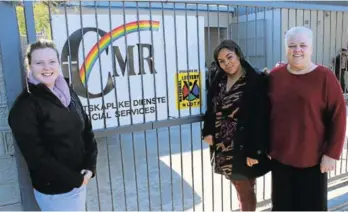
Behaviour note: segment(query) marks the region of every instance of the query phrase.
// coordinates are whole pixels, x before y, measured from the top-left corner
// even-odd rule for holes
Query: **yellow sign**
[[[200,107],[201,103],[201,73],[197,70],[188,70],[184,71],[180,71],[176,75],[176,95],[177,103],[176,101],[177,109],[184,109],[195,108]]]

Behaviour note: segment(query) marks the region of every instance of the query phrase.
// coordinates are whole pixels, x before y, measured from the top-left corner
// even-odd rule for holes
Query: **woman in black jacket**
[[[254,68],[246,61],[240,48],[236,43],[230,40],[225,40],[214,50],[214,59],[219,68],[223,70],[217,73],[208,92],[207,102],[208,102],[206,113],[204,117],[203,140],[210,145],[212,159],[212,163],[215,172],[223,175],[232,182],[236,189],[242,211],[254,211],[256,208],[256,197],[254,189],[256,178],[265,174],[270,170],[269,161],[266,150],[268,140],[269,106],[267,94],[267,87],[266,76],[261,73],[256,72]]]
[[[8,120],[15,139],[28,165],[36,200],[41,210],[63,210],[78,211],[85,210],[86,192],[86,185],[90,178],[94,176],[96,171],[97,145],[92,129],[91,123],[85,112],[77,95],[70,87],[59,71],[59,54],[53,43],[47,40],[40,40],[28,46],[26,61],[28,69],[26,81],[28,86],[19,96],[11,109]]]

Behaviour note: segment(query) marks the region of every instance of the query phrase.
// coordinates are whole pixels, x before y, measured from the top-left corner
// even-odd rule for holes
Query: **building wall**
[[[313,61],[326,66],[332,68],[332,58],[336,55],[340,48],[347,47],[348,37],[348,12],[343,13],[341,12],[329,12],[304,10],[282,9],[275,9],[274,11],[270,10],[256,14],[249,14],[247,19],[246,16],[233,17],[232,34],[235,39],[239,40],[244,51],[249,51],[251,55],[248,55],[252,58],[253,54],[252,52],[253,46],[257,45],[257,49],[262,49],[265,57],[263,60],[267,61],[266,66],[270,68],[274,66],[275,63],[281,60],[286,61],[284,41],[284,36],[287,30],[295,26],[305,26],[311,28],[313,31]],[[246,50],[245,39],[248,38],[248,50]],[[255,16],[258,24],[255,34]],[[235,31],[238,25],[239,29],[239,32],[233,32],[233,28]],[[261,35],[265,35],[265,39],[260,39]],[[256,66],[258,61],[252,60]],[[247,30],[244,29],[247,22]],[[266,28],[260,29],[260,25]],[[264,45],[260,45],[260,42],[264,42]],[[265,45],[266,49],[263,49]],[[258,52],[260,55],[262,52]]]

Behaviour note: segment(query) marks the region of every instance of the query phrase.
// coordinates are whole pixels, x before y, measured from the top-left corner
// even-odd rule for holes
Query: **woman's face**
[[[287,57],[289,65],[294,69],[301,70],[305,69],[311,62],[312,51],[312,47],[310,41],[310,40],[307,35],[301,34],[297,35],[289,38],[287,42]]]
[[[30,70],[35,78],[36,79],[47,86],[47,87],[52,88],[54,85],[56,80],[59,75],[59,62],[56,51],[54,49],[50,48],[44,48],[40,49],[37,49],[32,52],[31,57],[31,61]]]
[[[220,66],[227,74],[232,75],[238,72],[240,69],[241,64],[240,63],[240,59],[236,54],[236,53],[226,48],[222,49],[221,49],[218,55],[218,61]]]

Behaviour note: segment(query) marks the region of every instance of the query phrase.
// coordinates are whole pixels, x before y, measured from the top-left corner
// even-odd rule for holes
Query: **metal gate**
[[[230,182],[223,177],[212,173],[208,147],[201,139],[202,115],[205,111],[206,71],[212,61],[213,48],[223,39],[232,39],[238,42],[250,63],[260,70],[273,67],[277,62],[285,60],[283,40],[284,33],[292,26],[303,25],[311,28],[314,33],[314,61],[329,67],[334,68],[333,59],[343,47],[347,48],[348,40],[348,11],[346,7],[277,2],[240,2],[236,3],[201,1],[148,1],[117,1],[93,2],[89,1],[73,2],[26,2],[17,9],[17,17],[24,16],[24,22],[19,23],[19,29],[25,24],[22,46],[25,50],[26,40],[33,41],[39,37],[53,38],[61,52],[62,71],[64,75],[70,77],[73,85],[83,100],[87,111],[94,122],[99,151],[96,177],[88,184],[87,197],[87,210],[158,210],[231,211],[239,208],[236,193]],[[257,179],[256,187],[258,204],[261,208],[269,207],[271,191],[270,174]],[[347,175],[347,144],[335,171],[330,173],[330,182]],[[47,19],[44,26],[36,24],[41,22],[40,16],[34,16],[39,4],[44,4],[44,15]]]

